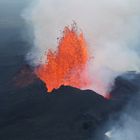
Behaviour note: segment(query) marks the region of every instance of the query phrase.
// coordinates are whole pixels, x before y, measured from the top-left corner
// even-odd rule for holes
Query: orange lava
[[[39,78],[44,81],[46,85],[49,92],[51,92],[55,87],[55,89],[60,87],[62,85],[67,85],[75,87],[80,88],[86,87],[89,83],[88,76],[88,74],[86,70],[86,65],[89,58],[88,53],[88,47],[84,38],[83,33],[78,34],[77,30],[75,26],[70,27],[65,27],[63,34],[63,37],[60,39],[58,47],[56,51],[52,51],[51,48],[46,55],[45,53],[45,57],[46,63],[41,65],[37,68],[36,69],[36,73]]]

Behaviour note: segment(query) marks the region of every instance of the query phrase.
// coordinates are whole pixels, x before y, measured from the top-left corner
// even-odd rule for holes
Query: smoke
[[[139,49],[140,39],[139,41],[140,33],[140,25],[139,27],[140,19],[140,7],[139,9],[140,1],[138,0],[76,0],[72,0],[68,1],[64,0],[37,0],[27,9],[26,9],[23,15],[29,25],[32,29],[33,33],[33,46],[30,52],[28,53],[27,58],[32,65],[38,65],[40,62],[40,60],[43,56],[45,51],[50,48],[54,49],[58,46],[58,42],[57,38],[60,37],[63,30],[65,26],[70,25],[74,21],[76,22],[79,28],[84,34],[86,38],[89,48],[90,56],[95,58],[88,63],[88,68],[90,75],[91,80],[93,81],[93,85],[84,88],[89,88],[94,90],[104,95],[108,90],[115,77],[120,74],[126,71],[139,71],[140,67],[140,58]]]
[[[139,95],[133,99],[126,108],[122,111],[120,119],[114,122],[111,122],[112,127],[110,128],[112,129],[105,134],[110,140],[138,140],[140,139],[140,135],[139,131],[140,127],[140,118],[139,105],[140,105],[139,103],[140,95]],[[112,125],[113,124],[115,125]]]

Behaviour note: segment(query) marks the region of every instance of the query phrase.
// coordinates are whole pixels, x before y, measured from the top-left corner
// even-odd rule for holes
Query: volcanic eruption
[[[19,1],[9,2],[8,6],[3,0],[2,5],[2,9],[0,27],[1,32],[0,47],[1,52],[0,59],[1,63],[0,68],[1,77],[0,88],[0,140],[90,140],[140,140],[140,113],[139,109],[140,103],[140,52],[139,44],[140,46],[140,29],[139,25],[140,21],[140,10],[139,6],[140,2],[137,0],[118,0],[114,1],[108,0],[104,1],[90,0],[38,0],[33,2],[29,8],[25,9],[25,13],[24,18],[29,26],[26,31],[21,19],[20,12],[16,12],[16,6],[19,10],[24,5],[18,6],[12,5]],[[27,42],[19,35],[23,30],[24,36],[30,42]],[[71,26],[67,26],[76,20],[77,26],[74,22]],[[108,93],[111,99],[106,99]],[[10,11],[13,7],[15,11]],[[23,4],[23,1],[17,4]],[[10,17],[15,14],[13,18]]]
[[[55,51],[54,51],[50,49],[49,50],[45,55],[45,64],[42,64],[38,67],[37,67],[35,71],[37,75],[40,79],[44,81],[47,87],[49,92],[53,90],[54,88],[58,88],[62,85],[67,85],[79,88],[85,87],[89,85],[90,83],[90,81],[88,77],[88,71],[86,70],[86,66],[89,59],[88,46],[85,40],[84,36],[82,32],[78,33],[78,30],[76,25],[75,23],[70,27],[66,26],[64,29],[62,38],[60,39],[57,50]]]

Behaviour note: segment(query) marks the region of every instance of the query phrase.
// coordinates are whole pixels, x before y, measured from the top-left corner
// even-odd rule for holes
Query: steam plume
[[[139,131],[140,125],[140,120],[139,103],[140,95],[139,95],[134,98],[133,99],[122,112],[121,115],[120,119],[115,122],[113,122],[111,124],[112,126],[111,131],[107,132],[109,133],[110,132],[110,136],[109,134],[107,137],[111,140],[136,140],[140,139],[140,135]],[[112,124],[113,123],[113,126]]]
[[[78,25],[79,29],[83,31],[89,46],[90,51],[90,55],[94,57],[94,60],[89,62],[88,68],[90,75],[93,84],[84,88],[89,88],[94,90],[102,94],[104,94],[108,91],[110,84],[117,75],[126,71],[130,71],[132,70],[139,71],[140,67],[139,55],[139,47],[140,25],[139,27],[140,19],[140,8],[139,10],[140,1],[138,0],[89,0],[72,0],[68,1],[64,0],[38,0],[24,12],[24,17],[33,29],[34,45],[30,52],[27,56],[27,58],[32,65],[38,65],[44,53],[47,49],[51,48],[55,49],[58,45],[57,37],[60,37],[64,27],[71,24],[74,20]]]

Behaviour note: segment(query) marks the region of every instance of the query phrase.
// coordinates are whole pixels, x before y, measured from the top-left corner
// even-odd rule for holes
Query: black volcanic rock
[[[107,99],[106,99],[94,92],[89,90],[85,90],[83,91],[76,88],[71,87],[67,86],[61,86],[59,89],[55,90],[51,93],[47,93],[45,86],[41,81],[37,80],[33,84],[25,88],[14,90],[8,96],[4,101],[10,105],[5,105],[6,109],[4,113],[3,111],[3,116],[1,116],[0,127],[0,136],[2,140],[27,140],[25,139],[44,140],[48,139],[50,140],[65,139],[76,140],[87,139],[92,131],[105,119],[104,113],[110,111],[110,107]]]
[[[47,140],[45,139],[52,140],[86,140],[98,129],[107,121],[110,116],[115,113],[120,111],[125,104],[123,101],[125,96],[132,94],[132,91],[137,91],[138,83],[139,79],[139,75],[135,74],[117,77],[115,85],[111,93],[112,99],[108,100],[93,91],[89,90],[81,90],[73,87],[67,86],[62,86],[58,89],[54,89],[52,93],[48,93],[45,86],[43,82],[36,78],[35,82],[26,87],[12,90],[5,94],[7,95],[3,99],[3,107],[0,107],[0,111],[2,115],[0,117],[0,139],[3,140]],[[104,136],[104,133],[100,134]],[[134,77],[135,78],[129,78]]]
[[[124,74],[119,76],[116,78],[114,86],[110,94],[111,94],[111,96],[113,99],[124,100],[122,101],[126,100],[130,100],[128,99],[134,96],[136,96],[136,95],[140,90],[140,73],[138,73],[131,71],[133,72],[128,72]]]

